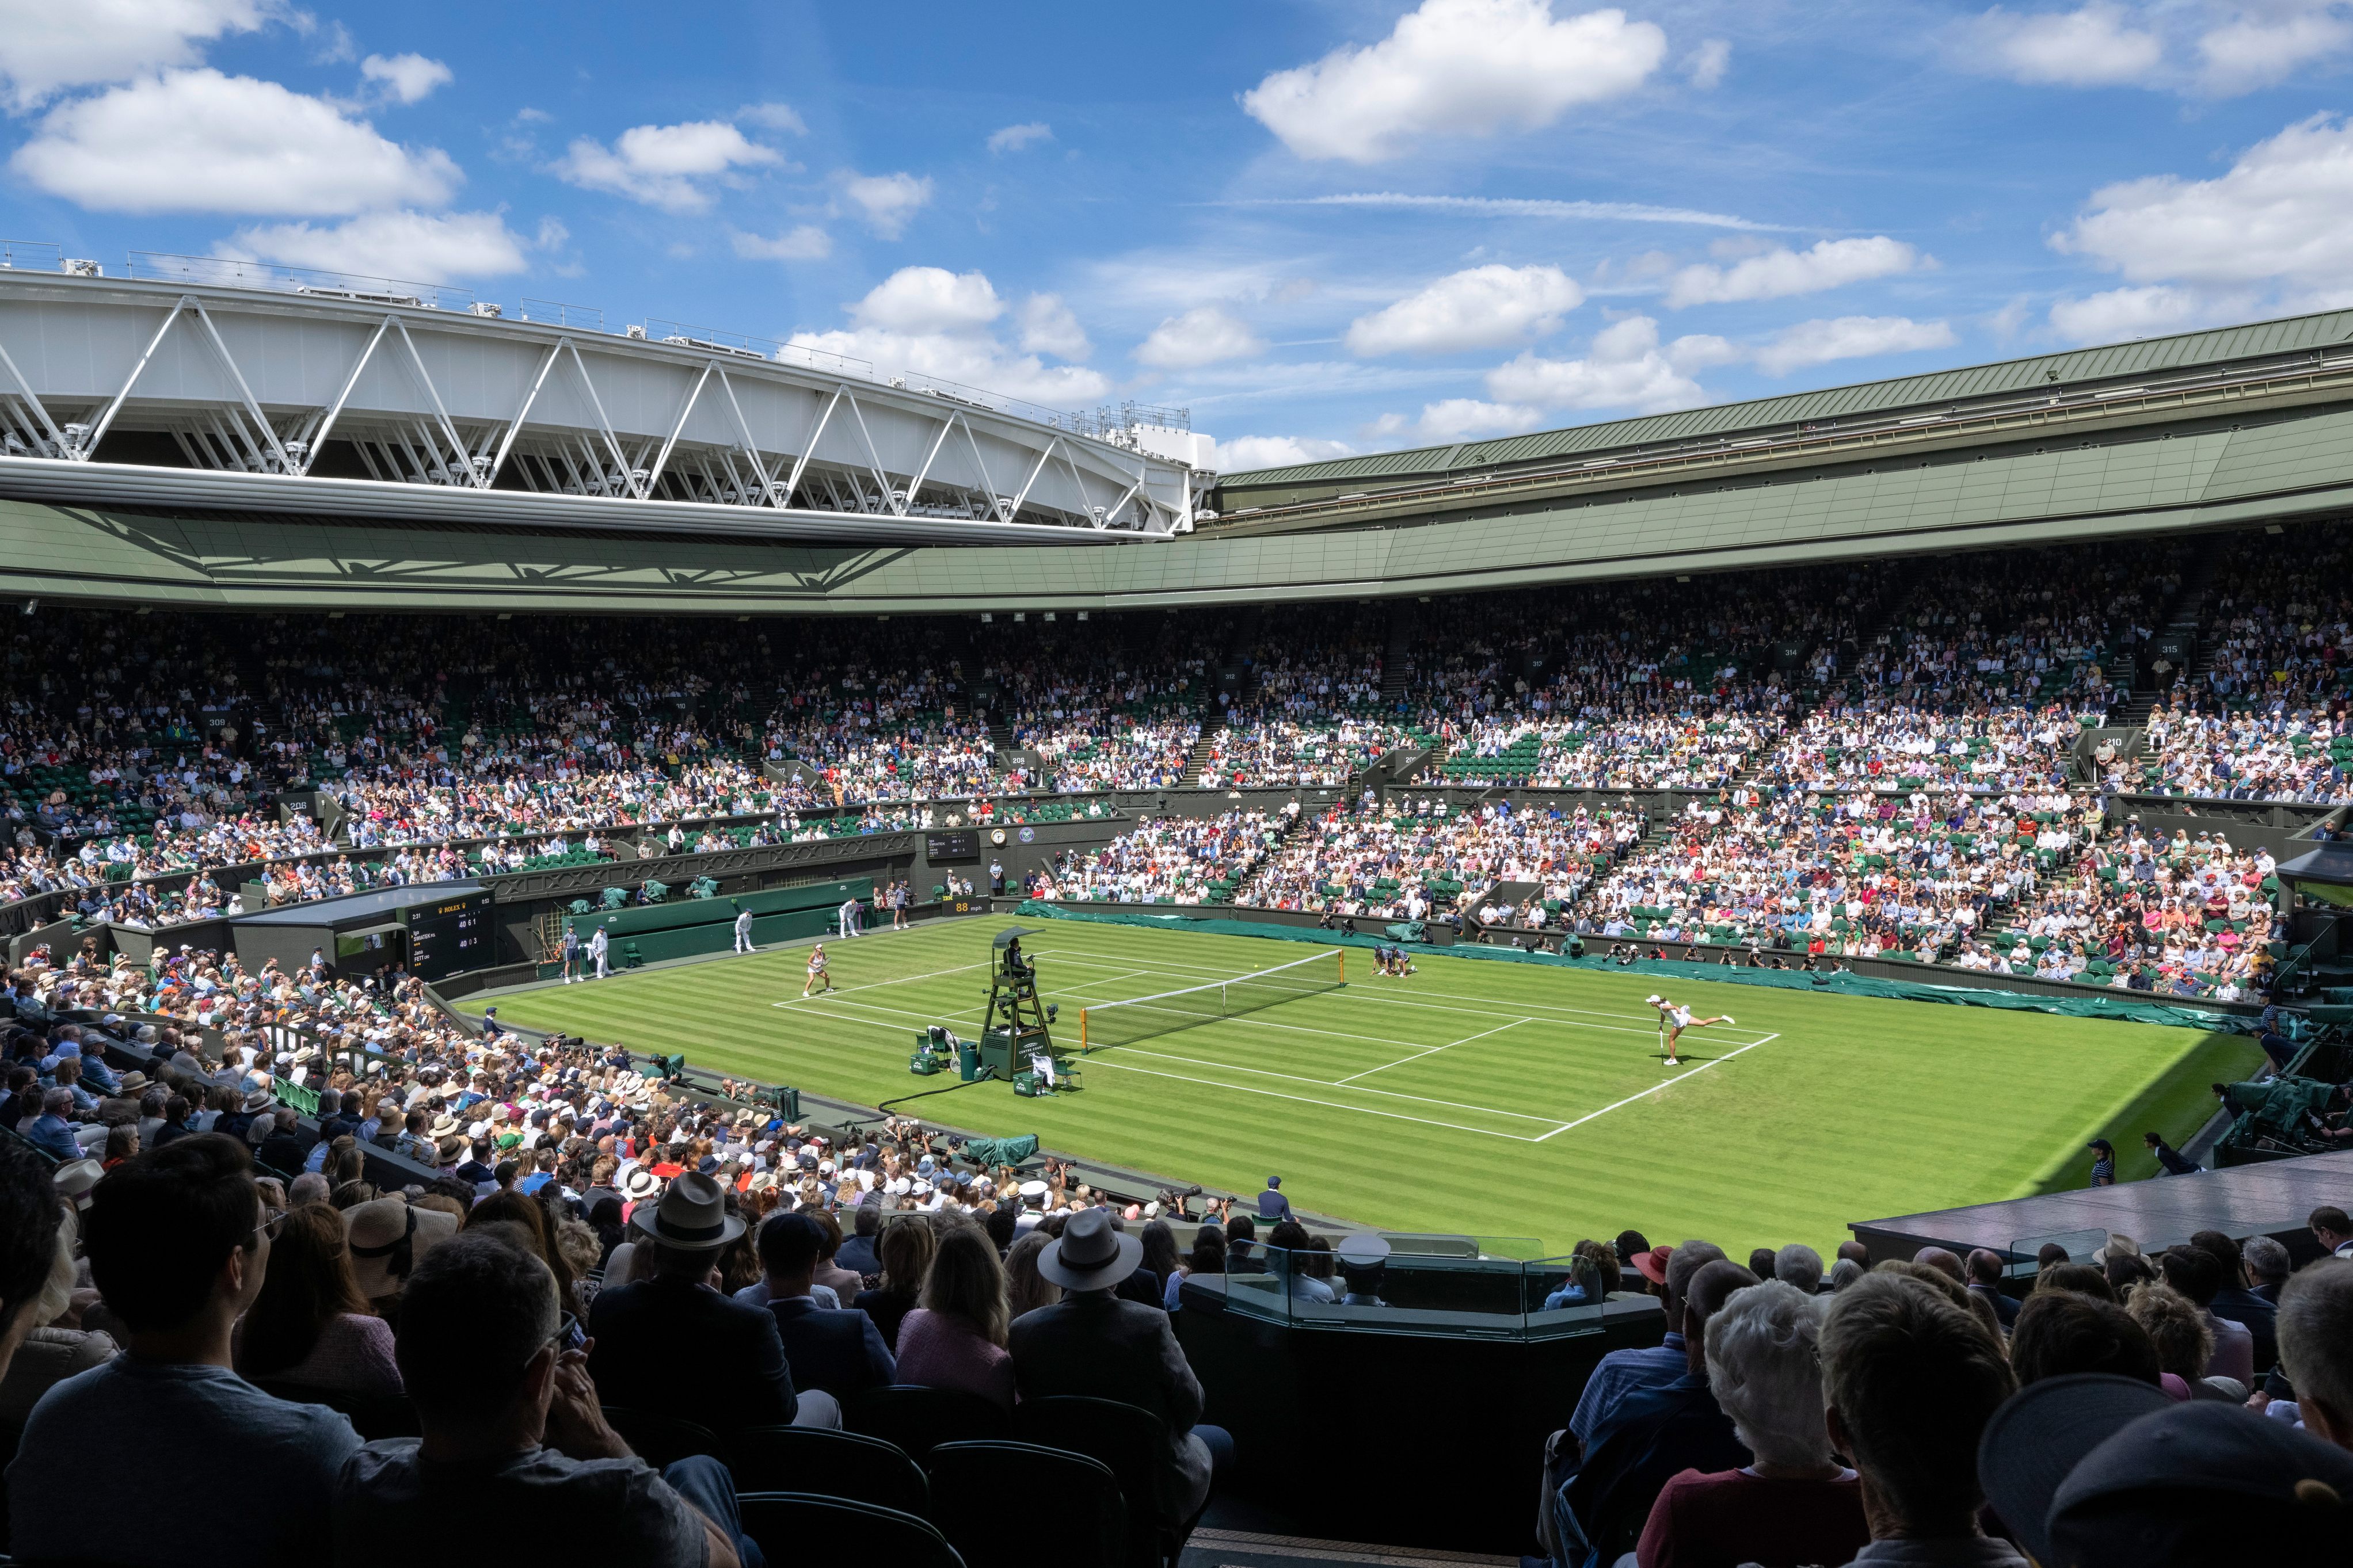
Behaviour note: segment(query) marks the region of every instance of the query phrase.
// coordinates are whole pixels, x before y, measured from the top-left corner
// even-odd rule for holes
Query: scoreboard
[[[409,908],[404,914],[408,937],[410,971],[429,984],[459,972],[490,966],[494,958],[491,891],[481,890]]]
[[[926,860],[934,863],[952,860],[976,859],[979,854],[978,837],[975,831],[930,834],[926,838]]]

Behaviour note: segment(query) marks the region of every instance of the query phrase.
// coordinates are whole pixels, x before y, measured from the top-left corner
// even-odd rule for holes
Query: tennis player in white
[[[819,988],[828,992],[834,989],[828,972],[828,963],[822,943],[813,945],[807,965],[807,976],[803,995],[805,999]]]
[[[1666,1031],[1665,1047],[1665,1066],[1673,1067],[1681,1065],[1676,1054],[1676,1046],[1681,1035],[1686,1028],[1709,1026],[1719,1024],[1731,1025],[1736,1021],[1728,1015],[1695,1020],[1691,1010],[1658,994],[1651,994],[1645,1001],[1659,1012],[1662,1026]]]

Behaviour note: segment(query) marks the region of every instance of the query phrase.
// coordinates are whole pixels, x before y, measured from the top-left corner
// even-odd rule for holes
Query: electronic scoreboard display
[[[926,859],[932,862],[976,858],[979,853],[977,834],[972,831],[930,834],[926,838]]]
[[[491,918],[492,895],[487,889],[408,909],[404,917],[408,937],[410,971],[428,983],[468,970],[486,967],[493,962],[494,949]]]

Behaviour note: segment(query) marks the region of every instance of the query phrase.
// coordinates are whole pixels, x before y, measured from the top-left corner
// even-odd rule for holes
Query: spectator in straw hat
[[[1136,1270],[1142,1258],[1142,1241],[1114,1230],[1109,1209],[1092,1206],[1072,1214],[1059,1237],[1046,1243],[1037,1256],[1038,1272],[1064,1291],[1060,1301],[1025,1314],[1011,1325],[1009,1339],[1017,1386],[1022,1399],[1080,1395],[1115,1400],[1149,1409],[1166,1422],[1169,1442],[1161,1465],[1161,1505],[1173,1517],[1190,1520],[1207,1500],[1214,1469],[1230,1462],[1232,1438],[1221,1429],[1198,1424],[1203,1408],[1201,1387],[1177,1342],[1167,1311],[1119,1298],[1115,1289]]]
[[[651,1277],[602,1289],[592,1305],[589,1371],[606,1402],[698,1422],[717,1431],[795,1423],[801,1406],[774,1319],[768,1311],[733,1300],[712,1286],[718,1254],[744,1234],[745,1222],[728,1210],[726,1193],[712,1178],[691,1171],[673,1179],[657,1204],[638,1205],[629,1221],[636,1241],[654,1250]],[[679,1377],[677,1357],[689,1345],[698,1356],[732,1370],[729,1377],[701,1382]],[[812,1399],[810,1425],[839,1425],[839,1408]]]
[[[396,1323],[397,1301],[417,1262],[433,1247],[448,1240],[459,1228],[456,1216],[410,1204],[396,1194],[363,1203],[343,1212],[354,1281],[375,1312]]]

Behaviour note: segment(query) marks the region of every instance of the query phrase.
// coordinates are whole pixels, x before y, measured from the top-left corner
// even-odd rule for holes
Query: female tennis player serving
[[[1651,994],[1645,1000],[1658,1011],[1662,1028],[1665,1034],[1665,1065],[1672,1067],[1681,1065],[1674,1051],[1683,1030],[1692,1027],[1704,1027],[1718,1024],[1732,1024],[1736,1021],[1729,1015],[1694,1020],[1691,1010],[1658,994]]]

